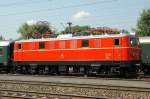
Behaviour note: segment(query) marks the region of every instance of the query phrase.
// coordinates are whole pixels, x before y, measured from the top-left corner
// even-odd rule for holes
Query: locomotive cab
[[[138,69],[138,65],[140,62],[140,54],[141,50],[139,45],[139,41],[137,37],[132,35],[126,35],[122,34],[122,35],[119,36],[121,37],[114,37],[114,41],[113,54],[113,65],[115,65],[110,68],[115,72],[119,72],[117,73],[123,74],[132,72],[134,73],[139,71],[137,71]]]

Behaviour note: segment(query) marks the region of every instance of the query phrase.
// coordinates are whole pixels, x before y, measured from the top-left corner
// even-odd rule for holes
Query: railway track
[[[28,99],[92,99],[90,98],[97,99],[114,99],[118,98],[125,99],[150,99],[150,87],[144,87],[126,86],[107,85],[94,84],[80,83],[73,83],[67,82],[69,83],[57,82],[59,81],[55,82],[39,81],[32,81],[14,80],[1,80],[0,78],[0,97],[2,97],[2,99],[8,98],[15,99],[23,99],[21,98]],[[80,79],[81,78],[77,79],[80,80]]]
[[[23,92],[10,90],[8,91],[9,90],[4,90],[1,92],[0,93],[1,98],[6,99],[4,98],[9,99],[92,99],[90,98],[97,99],[107,99],[105,98],[101,98],[93,97],[79,96],[72,95],[54,94],[45,93],[33,92],[25,92],[21,91]]]
[[[115,80],[130,81],[142,81],[149,82],[150,80],[150,76],[149,75],[145,75],[140,73],[138,77],[136,78],[124,78],[114,77],[100,76],[83,76],[79,75],[81,76],[77,75],[79,76],[76,75],[72,76],[74,75],[69,76],[63,75],[57,76],[59,75],[30,75],[16,74],[1,74],[1,75],[16,76],[25,76],[40,77],[50,77],[63,78],[67,78],[65,77],[69,78],[73,78],[84,79],[98,79],[111,80]]]
[[[58,91],[60,90],[54,90],[58,92],[54,93],[50,91],[53,91],[49,89],[50,90],[46,89],[51,87],[50,86],[56,87],[60,87],[65,88],[65,89],[70,87],[75,88],[80,88],[81,86],[73,84],[63,84],[58,83],[52,84],[41,82],[25,81],[8,80],[4,80],[6,81],[0,81],[0,86],[1,84],[0,91],[0,97],[7,98],[12,98],[23,99],[21,98],[28,99],[92,99],[90,98],[97,99],[109,99],[105,97],[90,96],[84,95],[69,94],[65,94]],[[87,88],[87,87],[88,86],[84,87]],[[40,88],[39,90],[37,89]]]

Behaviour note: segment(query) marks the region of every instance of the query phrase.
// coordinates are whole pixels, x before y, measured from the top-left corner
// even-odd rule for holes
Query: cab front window
[[[130,44],[133,48],[134,47],[138,45],[138,39],[136,38],[130,38]]]

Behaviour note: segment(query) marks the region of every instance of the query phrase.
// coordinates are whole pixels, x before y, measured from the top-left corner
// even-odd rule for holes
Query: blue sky
[[[11,38],[15,39],[19,36],[17,32],[17,31],[20,25],[24,23],[28,21],[28,22],[37,21],[46,21],[50,22],[52,26],[53,26],[60,31],[64,27],[60,24],[63,23],[66,27],[67,25],[65,24],[69,21],[73,22],[73,25],[89,25],[93,27],[104,27],[102,26],[112,27],[130,30],[135,27],[139,16],[141,13],[143,9],[150,9],[150,0],[5,0],[1,0],[0,5],[0,35],[2,35],[7,39]]]

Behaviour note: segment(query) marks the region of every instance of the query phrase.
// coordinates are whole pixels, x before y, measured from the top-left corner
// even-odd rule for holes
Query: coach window
[[[18,44],[18,49],[21,49],[22,48],[22,44]]]
[[[82,47],[89,47],[89,40],[82,40]]]
[[[0,48],[0,56],[4,55],[3,54],[3,50],[4,49]]]
[[[120,40],[118,39],[114,39],[114,44],[115,46],[119,46],[120,44]]]
[[[39,49],[44,49],[45,47],[45,42],[39,42]]]

